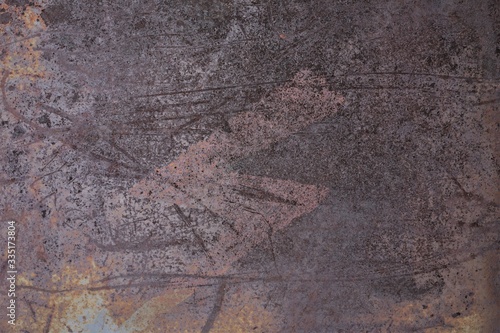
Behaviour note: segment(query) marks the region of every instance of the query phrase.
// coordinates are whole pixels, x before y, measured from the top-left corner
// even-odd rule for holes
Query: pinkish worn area
[[[313,123],[335,114],[343,98],[325,88],[325,81],[315,77],[307,70],[298,73],[291,82],[273,92],[256,105],[256,109],[231,118],[228,122],[230,127],[227,132],[215,132],[205,140],[191,146],[174,161],[168,165],[155,171],[152,175],[141,181],[131,189],[131,193],[140,198],[167,202],[188,208],[205,207],[231,223],[231,229],[222,225],[209,227],[218,229],[216,240],[212,241],[205,251],[206,259],[197,265],[195,273],[220,274],[231,268],[231,264],[243,256],[260,242],[269,241],[273,233],[287,226],[293,219],[310,212],[320,204],[329,191],[319,186],[302,184],[293,181],[245,175],[230,170],[230,163],[234,158],[243,157],[262,149],[266,149],[272,144]]]

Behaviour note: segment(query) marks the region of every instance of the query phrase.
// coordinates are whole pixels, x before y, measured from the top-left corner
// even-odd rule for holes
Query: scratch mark
[[[205,254],[208,258],[209,260],[213,262],[213,260],[208,250],[202,237],[201,237],[193,226],[188,216],[185,215],[177,204],[174,204],[173,206],[176,212],[181,219],[187,227],[191,229],[191,231],[195,238],[198,244],[202,249]]]
[[[5,47],[10,45],[18,43],[31,39],[36,38],[41,36],[41,34],[39,33],[37,33],[32,35],[21,39],[15,40],[11,42],[4,44],[3,47],[5,50]]]
[[[481,101],[480,102],[475,104],[477,106],[490,104],[494,104],[499,102],[500,100],[500,98],[496,98],[496,99]]]
[[[439,78],[443,79],[472,80],[480,82],[483,81],[498,81],[494,79],[486,79],[478,77],[461,76],[457,76],[442,74],[433,73],[411,72],[364,72],[362,73],[347,73],[340,76],[357,76],[380,75],[390,75],[413,76],[430,76]]]
[[[213,326],[217,317],[219,314],[221,310],[224,299],[225,293],[226,284],[224,280],[222,281],[221,281],[217,290],[216,299],[215,299],[213,308],[206,321],[205,324],[202,329],[201,333],[209,333]]]
[[[233,85],[218,87],[212,87],[199,89],[185,90],[169,91],[160,93],[134,96],[137,98],[143,98],[152,97],[165,96],[181,94],[187,94],[203,92],[216,91],[228,89],[233,89],[249,87],[253,87],[265,85],[273,85],[288,82],[287,80],[281,80],[279,81],[272,81],[256,83]]]
[[[36,314],[33,307],[31,302],[25,299],[24,298],[24,302],[28,305],[28,307],[32,316],[35,321],[37,320],[36,318]]]
[[[55,307],[53,307],[51,312],[48,316],[46,322],[43,332],[44,333],[49,333],[52,321],[53,316],[55,309]]]

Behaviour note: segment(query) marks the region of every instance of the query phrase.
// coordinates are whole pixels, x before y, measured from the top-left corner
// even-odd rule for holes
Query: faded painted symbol
[[[173,162],[159,169],[135,185],[130,191],[135,196],[140,198],[171,203],[186,225],[189,226],[188,217],[183,214],[181,208],[206,208],[230,222],[228,227],[218,225],[217,239],[207,242],[197,237],[205,255],[195,267],[190,268],[189,273],[222,274],[238,259],[258,243],[267,240],[271,242],[271,236],[274,232],[287,226],[295,218],[312,211],[326,195],[329,190],[319,186],[303,184],[294,181],[241,174],[231,169],[231,164],[238,159],[270,147],[274,143],[307,126],[334,114],[343,102],[343,98],[327,88],[325,80],[313,76],[307,71],[302,71],[289,83],[278,89],[258,104],[255,110],[241,114],[229,120],[229,130],[215,132],[207,139],[191,146]],[[207,225],[200,228],[215,228]]]

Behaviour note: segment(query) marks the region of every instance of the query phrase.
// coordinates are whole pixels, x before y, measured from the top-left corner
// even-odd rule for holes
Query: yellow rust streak
[[[0,25],[0,33],[6,42],[0,49],[5,53],[1,61],[1,73],[9,72],[11,78],[24,77],[29,77],[31,81],[37,78],[45,77],[45,69],[40,60],[42,52],[36,50],[40,33],[46,30],[46,26],[40,15],[42,8],[39,6],[27,6],[27,8],[12,6],[3,3],[0,7],[12,16],[12,22],[6,25]]]

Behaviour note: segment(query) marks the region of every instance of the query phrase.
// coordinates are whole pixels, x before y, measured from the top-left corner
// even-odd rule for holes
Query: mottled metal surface
[[[1,137],[0,209],[2,222],[17,221],[17,326],[8,325],[6,315],[0,316],[0,332],[308,332],[499,332],[499,259],[500,3],[494,0],[274,1],[244,0],[125,1],[4,0],[0,5]],[[7,305],[7,230],[2,223],[2,308]]]

